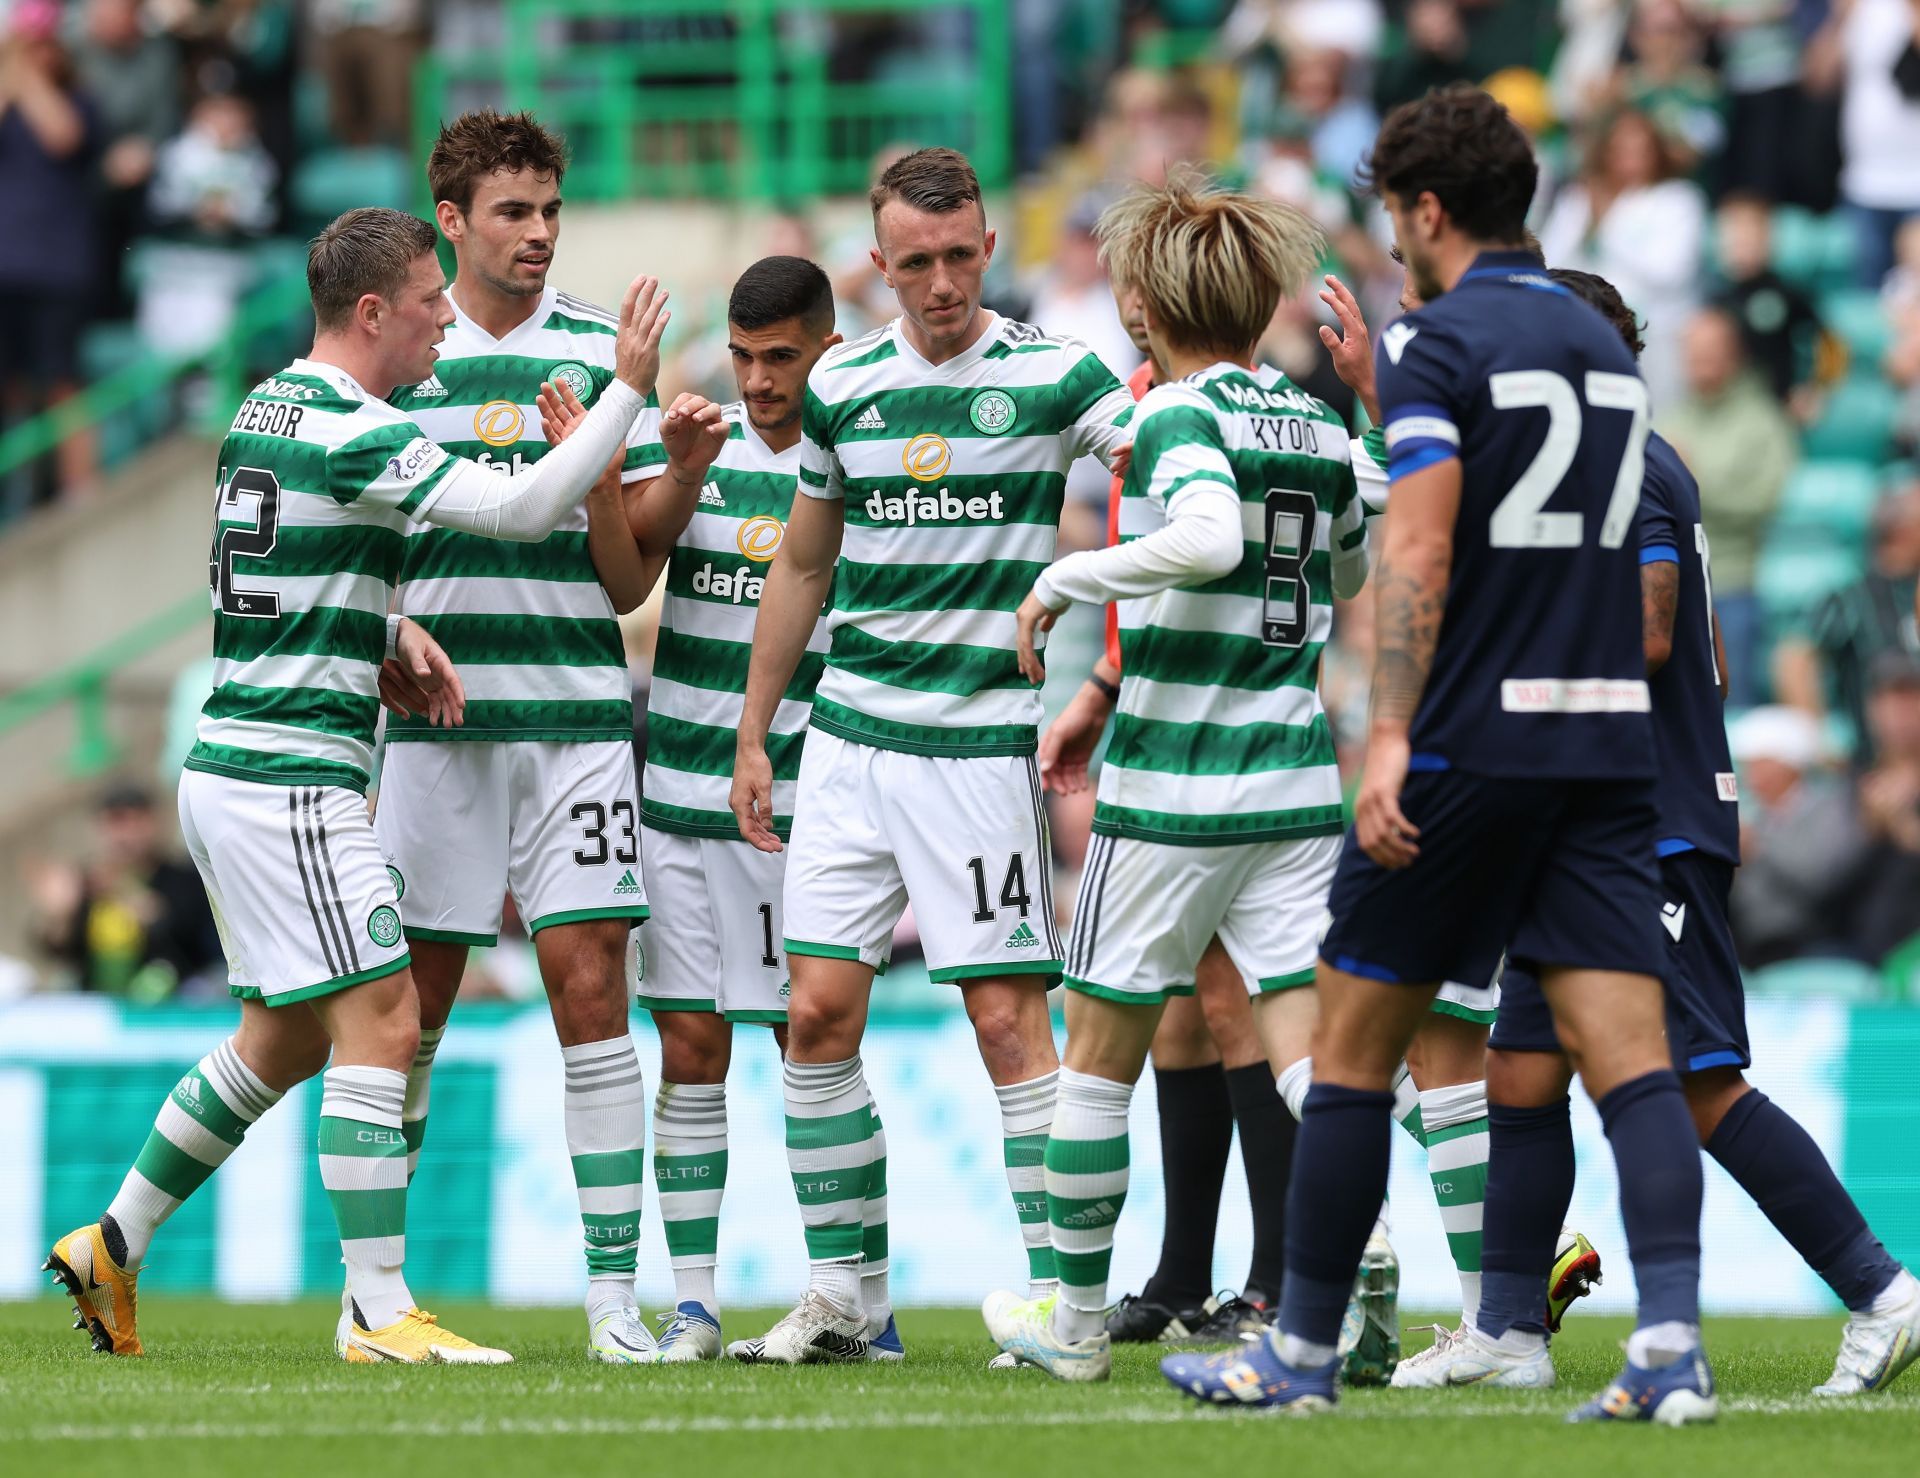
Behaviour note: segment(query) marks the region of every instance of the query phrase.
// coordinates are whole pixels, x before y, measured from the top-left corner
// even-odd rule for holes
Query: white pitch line
[[[650,1437],[744,1433],[818,1433],[883,1430],[1006,1428],[1063,1428],[1111,1425],[1154,1426],[1234,1419],[1236,1413],[1199,1406],[1160,1405],[1067,1411],[873,1411],[854,1416],[583,1418],[474,1418],[468,1420],[338,1424],[290,1423],[231,1425],[208,1423],[136,1423],[103,1431],[99,1425],[45,1425],[0,1432],[0,1443],[180,1440],[225,1441],[274,1439],[559,1437],[578,1436]],[[1898,1416],[1920,1419],[1920,1400],[1910,1398],[1833,1401],[1809,1396],[1796,1398],[1734,1398],[1722,1402],[1723,1412],[1734,1415],[1803,1415],[1815,1412],[1853,1419]],[[1539,1419],[1562,1414],[1564,1405],[1497,1406],[1464,1399],[1451,1410],[1408,1404],[1349,1406],[1334,1415],[1336,1421],[1492,1419]]]

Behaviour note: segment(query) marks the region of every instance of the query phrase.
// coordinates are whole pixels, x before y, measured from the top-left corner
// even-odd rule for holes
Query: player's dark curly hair
[[[1551,269],[1547,276],[1601,314],[1618,332],[1634,357],[1638,359],[1644,347],[1639,321],[1614,286],[1607,280],[1595,274],[1573,269]]]
[[[556,185],[563,179],[568,161],[566,145],[561,138],[541,125],[531,112],[502,114],[488,108],[471,111],[442,126],[430,154],[426,171],[434,202],[449,201],[464,214],[470,210],[478,182],[497,171],[515,172],[528,168],[537,176],[552,175]]]
[[[1476,86],[1457,82],[1397,107],[1383,122],[1372,150],[1360,172],[1360,183],[1384,198],[1389,193],[1410,204],[1422,192],[1432,192],[1457,227],[1475,240],[1501,245],[1521,243],[1538,178],[1538,167],[1530,141],[1501,104]]]

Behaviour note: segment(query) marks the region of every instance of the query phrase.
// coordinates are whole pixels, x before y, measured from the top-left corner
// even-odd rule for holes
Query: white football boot
[[[867,1349],[867,1320],[863,1311],[844,1310],[815,1290],[809,1289],[798,1305],[762,1337],[735,1342],[726,1347],[728,1357],[747,1363],[775,1363],[792,1364],[865,1360]]]
[[[1883,1390],[1920,1355],[1920,1281],[1903,1271],[1894,1286],[1904,1285],[1905,1297],[1886,1313],[1852,1313],[1844,1329],[1842,1343],[1832,1375],[1825,1383],[1815,1388],[1813,1394],[1823,1397],[1845,1397]]]
[[[1389,1384],[1395,1389],[1433,1389],[1453,1386],[1482,1385],[1495,1388],[1542,1390],[1555,1386],[1555,1371],[1544,1340],[1528,1354],[1506,1352],[1464,1323],[1458,1330],[1434,1325],[1435,1341],[1429,1348],[1398,1362]]]
[[[617,1304],[596,1316],[589,1314],[590,1334],[588,1353],[593,1360],[610,1364],[650,1364],[656,1361],[656,1340],[634,1305]]]
[[[1108,1380],[1111,1370],[1111,1338],[1104,1330],[1081,1341],[1065,1341],[1055,1332],[1052,1321],[1058,1294],[1031,1300],[1006,1290],[990,1294],[982,1304],[982,1314],[990,1336],[1014,1362],[1035,1365],[1058,1379],[1072,1383]],[[1003,1368],[996,1359],[992,1368]]]

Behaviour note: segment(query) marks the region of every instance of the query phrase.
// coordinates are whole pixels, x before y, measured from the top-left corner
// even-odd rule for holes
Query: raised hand
[[[650,395],[656,386],[660,364],[660,340],[671,315],[666,308],[668,296],[653,276],[641,275],[629,286],[622,305],[616,342],[616,373],[618,378],[643,396]]]
[[[571,435],[585,419],[587,411],[572,390],[567,385],[543,382],[536,397],[536,406],[539,412],[544,434],[549,444],[557,445]],[[625,461],[625,447],[616,452],[596,484],[597,489],[610,478],[616,487]]]
[[[1324,279],[1327,286],[1318,296],[1335,314],[1341,325],[1340,332],[1324,324],[1317,329],[1321,340],[1329,351],[1337,375],[1360,399],[1375,423],[1379,422],[1379,404],[1375,390],[1372,346],[1368,328],[1356,298],[1338,277],[1328,274]]]
[[[673,466],[683,474],[703,474],[711,465],[730,436],[730,428],[722,413],[722,407],[694,393],[682,392],[663,415],[661,427],[662,443]]]

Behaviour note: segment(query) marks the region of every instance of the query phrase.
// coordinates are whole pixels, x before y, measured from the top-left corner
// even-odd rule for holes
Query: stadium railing
[[[967,151],[985,186],[1000,187],[1011,179],[1011,40],[1006,0],[658,0],[639,11],[627,0],[506,0],[502,44],[484,53],[423,58],[415,79],[416,155],[425,158],[441,119],[478,103],[533,111],[568,137],[573,156],[566,187],[570,199],[599,200],[693,196],[769,203],[866,190],[873,157],[889,144],[937,139]],[[908,50],[887,59],[869,80],[847,81],[829,75],[833,21],[890,17],[951,23],[935,33],[967,38],[960,48]],[[629,39],[552,46],[553,26],[582,22],[630,28]]]
[[[210,619],[207,593],[198,591],[138,627],[73,664],[0,697],[0,735],[71,703],[75,720],[74,740],[67,759],[68,778],[82,780],[97,777],[113,769],[122,759],[122,746],[115,737],[109,715],[110,684],[118,672]]]

